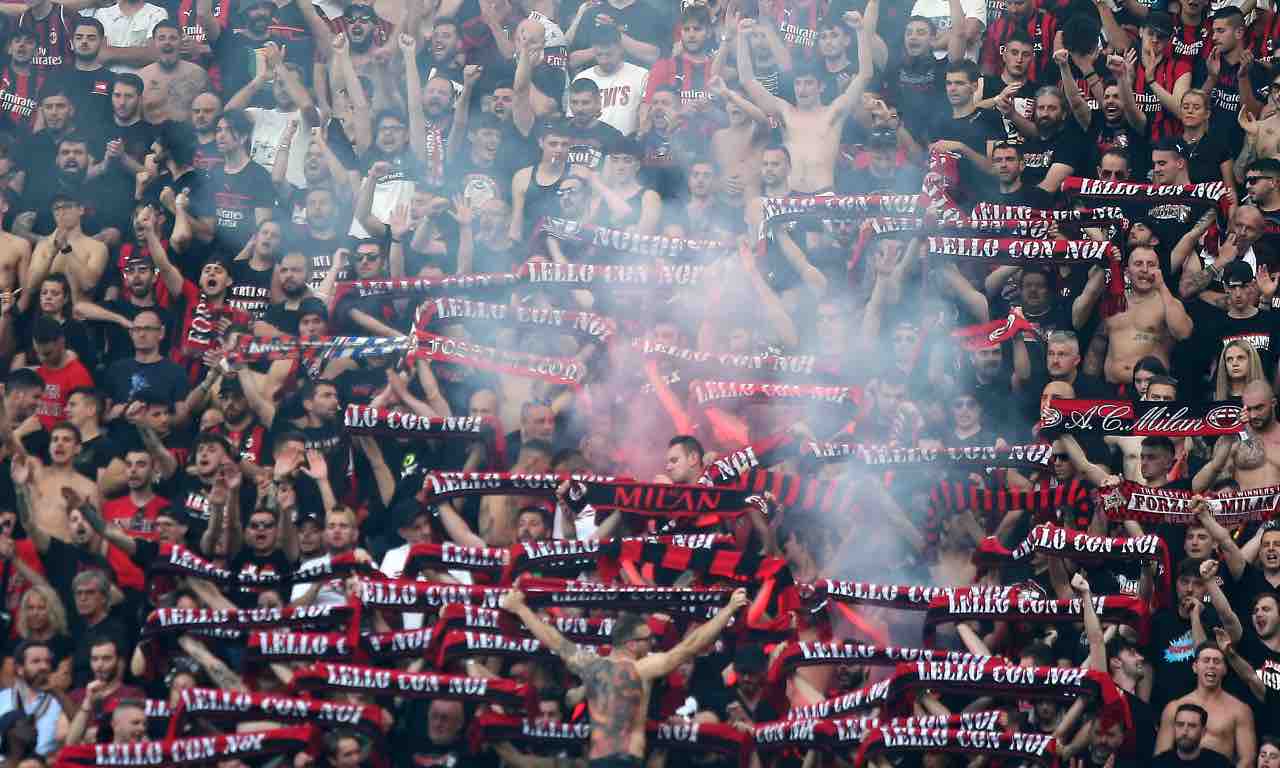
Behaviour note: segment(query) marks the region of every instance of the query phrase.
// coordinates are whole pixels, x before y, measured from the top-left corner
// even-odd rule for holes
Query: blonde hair
[[[1259,353],[1249,341],[1242,339],[1235,339],[1225,344],[1218,358],[1215,380],[1215,400],[1221,401],[1231,398],[1230,383],[1226,370],[1225,359],[1228,350],[1234,347],[1241,349],[1246,353],[1249,361],[1248,370],[1245,376],[1245,384],[1265,379],[1263,368]]]
[[[351,508],[345,505],[340,504],[331,509],[327,510],[324,517],[326,525],[331,518],[341,516],[348,517],[352,525],[358,528],[359,524],[359,519],[355,511]]]
[[[34,595],[41,597],[45,600],[49,617],[49,622],[54,635],[69,635],[65,608],[56,592],[48,585],[41,584],[31,586],[22,596],[17,614],[16,625],[16,630],[19,637],[26,639],[29,634],[29,628],[27,624],[27,607],[29,599]]]

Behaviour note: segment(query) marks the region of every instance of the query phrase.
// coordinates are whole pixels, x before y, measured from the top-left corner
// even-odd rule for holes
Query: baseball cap
[[[751,644],[741,645],[736,651],[733,660],[733,670],[739,674],[747,674],[763,672],[767,666],[767,659],[763,650],[759,645]]]
[[[33,340],[37,343],[47,343],[65,338],[65,332],[61,323],[48,316],[40,316],[35,322],[33,328]]]
[[[136,248],[126,250],[122,250],[118,258],[118,267],[122,272],[126,269],[132,266],[139,266],[154,267],[153,260],[140,249]]]
[[[1253,269],[1249,263],[1239,260],[1235,260],[1226,265],[1223,272],[1222,282],[1228,287],[1239,285],[1244,285],[1252,281],[1255,278]]]
[[[1186,144],[1178,137],[1170,136],[1164,138],[1152,145],[1152,151],[1160,151],[1173,152],[1185,158],[1188,158],[1188,150]]]
[[[1172,37],[1174,25],[1172,16],[1168,12],[1152,10],[1148,13],[1146,22],[1143,26],[1150,30],[1157,37],[1163,39]]]
[[[397,530],[408,528],[413,525],[416,518],[422,515],[430,515],[430,510],[424,507],[417,499],[411,498],[400,501],[391,508],[391,516],[394,521]]]
[[[309,297],[304,299],[299,303],[298,312],[299,319],[309,315],[318,315],[327,321],[328,319],[328,311],[326,306],[321,299],[314,297]]]
[[[896,146],[898,140],[896,130],[890,127],[882,127],[871,130],[869,137],[868,144],[872,146]]]
[[[614,141],[607,147],[606,154],[611,155],[624,155],[639,158],[643,157],[643,152],[638,141],[630,137],[623,137]]]

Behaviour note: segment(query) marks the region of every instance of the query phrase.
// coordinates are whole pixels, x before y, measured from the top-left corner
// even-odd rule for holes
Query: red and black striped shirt
[[[682,105],[687,106],[695,102],[710,99],[706,85],[711,76],[712,59],[708,57],[705,61],[698,62],[683,53],[680,57],[659,59],[650,71],[644,101],[649,104],[656,89],[661,86],[670,86],[676,88],[680,94]]]
[[[78,15],[73,12],[69,13],[59,3],[52,3],[50,12],[42,19],[35,19],[28,10],[23,12],[19,19],[19,26],[33,29],[36,42],[32,62],[32,66],[44,73],[60,69],[71,64],[73,51],[73,41],[68,19],[74,22]]]
[[[1003,66],[1002,56],[1005,44],[1017,30],[1024,30],[1034,43],[1034,54],[1027,73],[1027,80],[1033,82],[1043,79],[1047,73],[1051,72],[1052,62],[1053,41],[1058,29],[1057,19],[1054,15],[1042,9],[1038,9],[1028,17],[1020,18],[1003,14],[986,27],[979,61],[983,72],[989,76],[999,76]]]
[[[1255,12],[1256,16],[1254,23],[1250,25],[1246,31],[1245,42],[1257,58],[1265,58],[1271,56],[1276,47],[1280,45],[1280,13],[1259,8]]]
[[[1199,25],[1190,25],[1180,22],[1175,25],[1171,44],[1175,56],[1190,58],[1198,57],[1206,60],[1213,46],[1211,41],[1212,21],[1206,16]]]
[[[1193,64],[1192,59],[1170,56],[1167,51],[1164,59],[1159,63],[1153,73],[1148,73],[1140,62],[1136,68],[1134,84],[1135,100],[1147,119],[1147,133],[1149,140],[1153,143],[1167,137],[1181,135],[1182,125],[1179,119],[1164,108],[1163,104],[1151,88],[1151,83],[1157,83],[1167,91],[1172,92],[1176,82],[1181,76],[1192,72]]]
[[[812,56],[816,48],[817,34],[819,21],[827,13],[828,0],[810,0],[806,3],[795,0],[788,0],[780,6],[776,19],[779,33],[785,43],[792,51],[801,53],[807,57]]]
[[[35,117],[39,91],[45,79],[45,73],[33,67],[25,74],[19,73],[10,66],[5,66],[0,72],[0,111],[6,124],[19,135],[30,135]]]

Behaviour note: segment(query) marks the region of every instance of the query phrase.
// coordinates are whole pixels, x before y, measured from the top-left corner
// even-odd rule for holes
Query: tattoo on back
[[[581,674],[585,686],[592,719],[591,742],[593,755],[605,755],[629,752],[628,741],[635,724],[643,721],[646,696],[643,681],[633,663],[624,661],[611,661],[604,658],[596,657],[583,666]]]

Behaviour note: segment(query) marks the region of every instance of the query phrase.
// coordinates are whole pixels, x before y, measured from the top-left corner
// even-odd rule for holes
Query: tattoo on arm
[[[1246,441],[1241,441],[1237,444],[1235,457],[1238,462],[1245,466],[1260,466],[1265,460],[1265,450],[1261,443],[1261,440],[1256,438]]]
[[[593,661],[599,661],[600,657],[595,654],[585,650],[575,643],[562,636],[557,640],[550,649],[561,658],[570,672],[580,677],[584,677],[587,670]]]
[[[106,528],[106,523],[96,507],[91,503],[85,503],[80,507],[79,511],[96,533],[102,535]]]
[[[1180,282],[1180,293],[1187,294],[1196,295],[1204,291],[1213,281],[1213,275],[1209,270],[1202,268],[1193,272],[1184,267]]]

